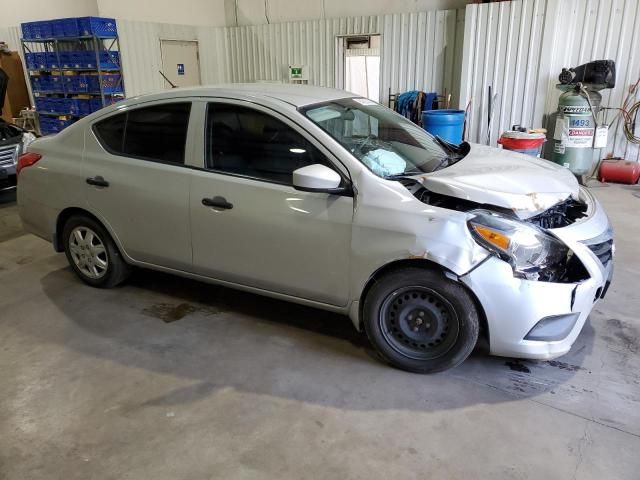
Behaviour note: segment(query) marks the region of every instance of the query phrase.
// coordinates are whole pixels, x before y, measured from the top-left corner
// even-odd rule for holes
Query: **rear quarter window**
[[[189,102],[170,103],[134,109],[110,117],[95,124],[94,130],[101,144],[112,154],[141,159],[169,163],[183,164],[191,105],[190,101]]]

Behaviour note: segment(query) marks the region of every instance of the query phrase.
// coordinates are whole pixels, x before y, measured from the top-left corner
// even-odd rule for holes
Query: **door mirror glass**
[[[320,164],[315,164],[299,168],[293,171],[293,187],[299,190],[315,192],[340,193],[346,189],[340,187],[342,179],[338,173],[324,165]]]

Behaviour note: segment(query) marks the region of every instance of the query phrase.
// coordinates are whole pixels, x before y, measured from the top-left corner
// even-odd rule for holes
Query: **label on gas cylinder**
[[[562,142],[563,146],[569,148],[591,148],[593,143],[594,127],[592,118],[588,117],[558,117],[556,120],[556,125],[554,133],[554,139]]]
[[[609,125],[601,125],[596,128],[595,135],[594,144],[594,148],[606,148],[608,141],[608,135]]]
[[[559,110],[561,113],[570,114],[591,114],[591,107],[587,106],[577,106],[565,105],[563,106],[559,106]]]

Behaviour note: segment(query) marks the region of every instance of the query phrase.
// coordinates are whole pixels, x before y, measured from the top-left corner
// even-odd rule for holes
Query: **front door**
[[[349,296],[349,267],[353,204],[353,197],[296,191],[292,185],[292,170],[311,164],[322,163],[340,172],[324,152],[284,117],[257,106],[248,107],[231,103],[212,103],[208,104],[205,137],[205,170],[193,170],[190,204],[194,268],[198,273],[233,282],[333,305],[345,305]]]
[[[110,116],[94,125],[93,129],[86,132],[86,144],[84,158],[84,173],[87,179],[86,196],[90,209],[107,225],[123,246],[126,252],[135,260],[171,268],[189,270],[192,264],[189,224],[189,194],[190,170],[184,166],[185,150],[191,103],[173,101],[133,109]]]

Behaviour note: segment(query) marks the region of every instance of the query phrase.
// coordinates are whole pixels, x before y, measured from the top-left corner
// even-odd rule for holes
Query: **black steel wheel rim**
[[[379,311],[379,326],[385,340],[391,348],[402,355],[415,360],[432,360],[443,356],[455,345],[461,327],[455,310],[449,301],[432,289],[420,286],[409,286],[397,289],[386,297]]]

